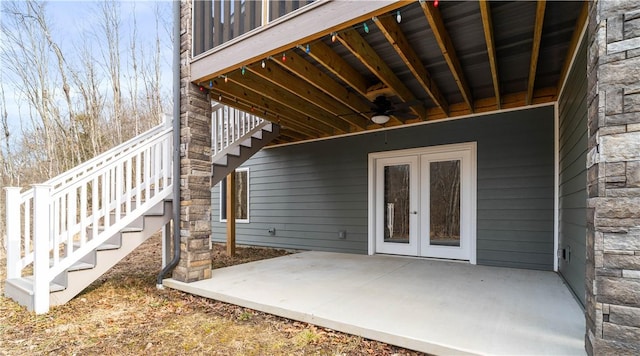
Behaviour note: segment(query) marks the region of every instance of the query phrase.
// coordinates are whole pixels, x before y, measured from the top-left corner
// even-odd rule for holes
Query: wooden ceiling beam
[[[291,141],[297,141],[313,139],[313,137],[309,136],[306,135],[296,130],[286,129],[286,128],[280,130],[280,135],[290,139],[288,140]]]
[[[341,84],[323,72],[317,67],[294,52],[290,52],[287,57],[287,61],[272,61],[288,70],[333,98],[344,105],[348,107],[353,111],[359,113],[364,119],[370,119],[366,113],[371,111],[371,107],[363,101],[361,97],[354,93],[349,91]],[[348,111],[340,114],[341,115],[348,114]],[[317,48],[315,44],[313,48]]]
[[[471,111],[474,110],[472,97],[470,88],[466,80],[452,41],[446,29],[439,9],[435,7],[431,1],[421,1],[420,4],[429,23],[430,27],[441,50],[443,56],[449,67],[464,100]]]
[[[260,77],[298,96],[341,119],[349,124],[361,129],[366,129],[367,121],[358,115],[349,108],[341,103],[334,100],[324,92],[309,84],[305,81],[296,76],[289,73],[277,65],[273,64],[273,61],[267,61],[263,69],[261,65],[247,66],[247,70]],[[338,115],[349,113],[349,115],[339,116]]]
[[[560,92],[567,78],[572,61],[576,50],[577,50],[582,32],[588,17],[588,1],[584,1],[583,5],[577,19],[576,23],[569,46],[564,61],[563,65],[558,82],[558,95],[560,95]]]
[[[354,68],[350,65],[341,57],[322,41],[317,41],[310,49],[309,56],[314,59],[351,87],[357,92],[366,97],[366,92],[368,85],[366,79]]]
[[[526,105],[531,105],[533,94],[535,83],[535,78],[536,74],[541,41],[544,19],[546,4],[546,0],[538,0],[536,8],[536,16],[534,28],[533,41],[529,73],[526,100]]]
[[[362,37],[356,29],[350,29],[340,33],[337,37],[339,41],[348,49],[373,73],[386,85],[393,90],[400,99],[405,102],[411,102],[416,101],[416,98],[409,88],[398,78],[390,67],[386,63]],[[427,120],[427,115],[426,108],[420,101],[410,107],[413,112],[422,120]]]
[[[501,101],[500,90],[496,52],[493,28],[490,5],[488,0],[480,0],[479,3],[485,38],[492,77],[495,96],[496,104],[499,110],[501,107]]]
[[[435,104],[442,110],[445,115],[448,115],[448,104],[437,85],[421,61],[413,48],[408,42],[400,27],[394,18],[386,16],[374,19],[379,28],[404,62],[425,91],[431,98]]]
[[[213,86],[212,90],[216,93],[222,93],[223,97],[230,96],[234,101],[245,103],[249,106],[258,108],[262,111],[267,111],[268,114],[275,113],[278,117],[287,118],[299,125],[305,127],[314,131],[321,135],[331,135],[335,134],[334,129],[328,125],[304,115],[295,115],[295,111],[292,111],[291,108],[269,98],[253,90],[244,87],[230,81],[228,82],[221,78],[213,79]],[[238,104],[234,105],[230,104],[231,106],[238,107]],[[216,99],[214,94],[214,101]]]
[[[351,131],[350,125],[330,113],[325,111],[290,92],[272,84],[249,71],[243,75],[240,71],[236,71],[226,76],[229,80],[239,85],[256,92],[263,96],[290,108],[304,117],[309,117],[314,119],[337,130],[337,133],[347,133]]]

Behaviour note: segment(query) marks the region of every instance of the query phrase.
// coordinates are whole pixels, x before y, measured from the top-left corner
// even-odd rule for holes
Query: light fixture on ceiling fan
[[[393,104],[385,95],[378,95],[372,103],[372,111],[354,113],[339,115],[337,116],[358,115],[371,115],[370,119],[374,124],[383,125],[389,122],[391,116],[404,120],[411,119],[417,116],[406,111],[413,102],[419,102],[415,100],[409,103],[405,103]]]
[[[385,95],[379,95],[372,103],[375,107],[372,112],[373,114],[371,119],[374,123],[382,125],[386,123],[390,120],[391,115],[405,119],[410,118],[414,118],[416,115],[410,114],[405,111],[408,106],[404,103],[398,105],[394,105]]]
[[[390,120],[390,116],[387,115],[383,113],[384,114],[375,114],[375,115],[371,117],[371,119],[374,123],[379,124],[381,125],[386,123]]]

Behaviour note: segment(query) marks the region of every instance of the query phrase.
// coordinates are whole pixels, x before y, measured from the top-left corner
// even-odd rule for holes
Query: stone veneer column
[[[191,83],[190,62],[192,50],[192,1],[181,0],[181,7],[181,117],[181,136],[180,153],[181,157],[180,198],[181,215],[180,220],[181,242],[181,260],[173,272],[173,278],[185,282],[189,282],[211,278],[211,261],[209,245],[211,228],[210,219],[211,195],[210,191],[211,173],[211,102],[207,93],[200,91],[198,86]]]
[[[640,354],[640,1],[623,1],[601,0],[590,3],[589,20],[588,96],[589,114],[588,194],[586,294],[587,298],[586,313],[587,330],[586,337],[586,348],[590,355]]]

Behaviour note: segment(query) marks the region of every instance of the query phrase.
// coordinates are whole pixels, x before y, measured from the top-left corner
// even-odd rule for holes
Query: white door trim
[[[376,234],[376,252],[383,253],[405,255],[418,255],[419,251],[419,237],[418,215],[413,213],[418,211],[419,207],[419,171],[418,156],[412,155],[408,156],[401,156],[389,158],[381,158],[376,160],[376,182],[384,182],[384,166],[408,165],[410,169],[409,176],[409,209],[410,213],[408,214],[409,222],[409,239],[408,243],[392,242],[384,242],[384,234]],[[375,231],[384,231],[384,209],[376,209],[376,226]],[[376,188],[376,199],[375,206],[383,206],[384,202],[383,184],[379,184]]]
[[[392,158],[406,156],[419,156],[425,154],[469,150],[471,155],[469,178],[468,182],[470,191],[469,212],[469,246],[470,250],[469,261],[470,264],[476,264],[477,258],[477,167],[477,142],[466,142],[468,143],[451,144],[400,150],[370,153],[368,156],[368,254],[372,255],[376,253],[376,225],[377,221],[376,212],[377,193],[376,190],[376,174],[377,170],[376,163],[378,159]],[[418,223],[418,231],[421,231],[420,221]],[[420,174],[421,169],[418,169],[418,174]]]

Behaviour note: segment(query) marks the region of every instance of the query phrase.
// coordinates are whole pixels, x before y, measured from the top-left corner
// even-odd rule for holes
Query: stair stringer
[[[223,156],[214,158],[214,162],[212,166],[212,175],[211,186],[213,186],[219,182],[238,167],[245,162],[264,147],[270,142],[279,136],[280,132],[280,126],[272,123],[270,132],[266,127],[261,130],[261,135],[253,135],[250,137],[251,145],[246,144],[245,140],[238,141],[237,146],[239,149],[239,154],[227,153]]]
[[[89,269],[84,269],[67,272],[67,287],[63,290],[51,292],[49,297],[51,306],[64,304],[80,293],[87,287],[133,251],[155,233],[157,232],[172,219],[172,201],[163,201],[157,204],[164,207],[163,214],[150,214],[144,215],[144,228],[139,231],[122,231],[117,234],[122,234],[120,248],[114,249],[96,250],[96,263],[94,267]],[[152,208],[149,210],[156,210]]]

